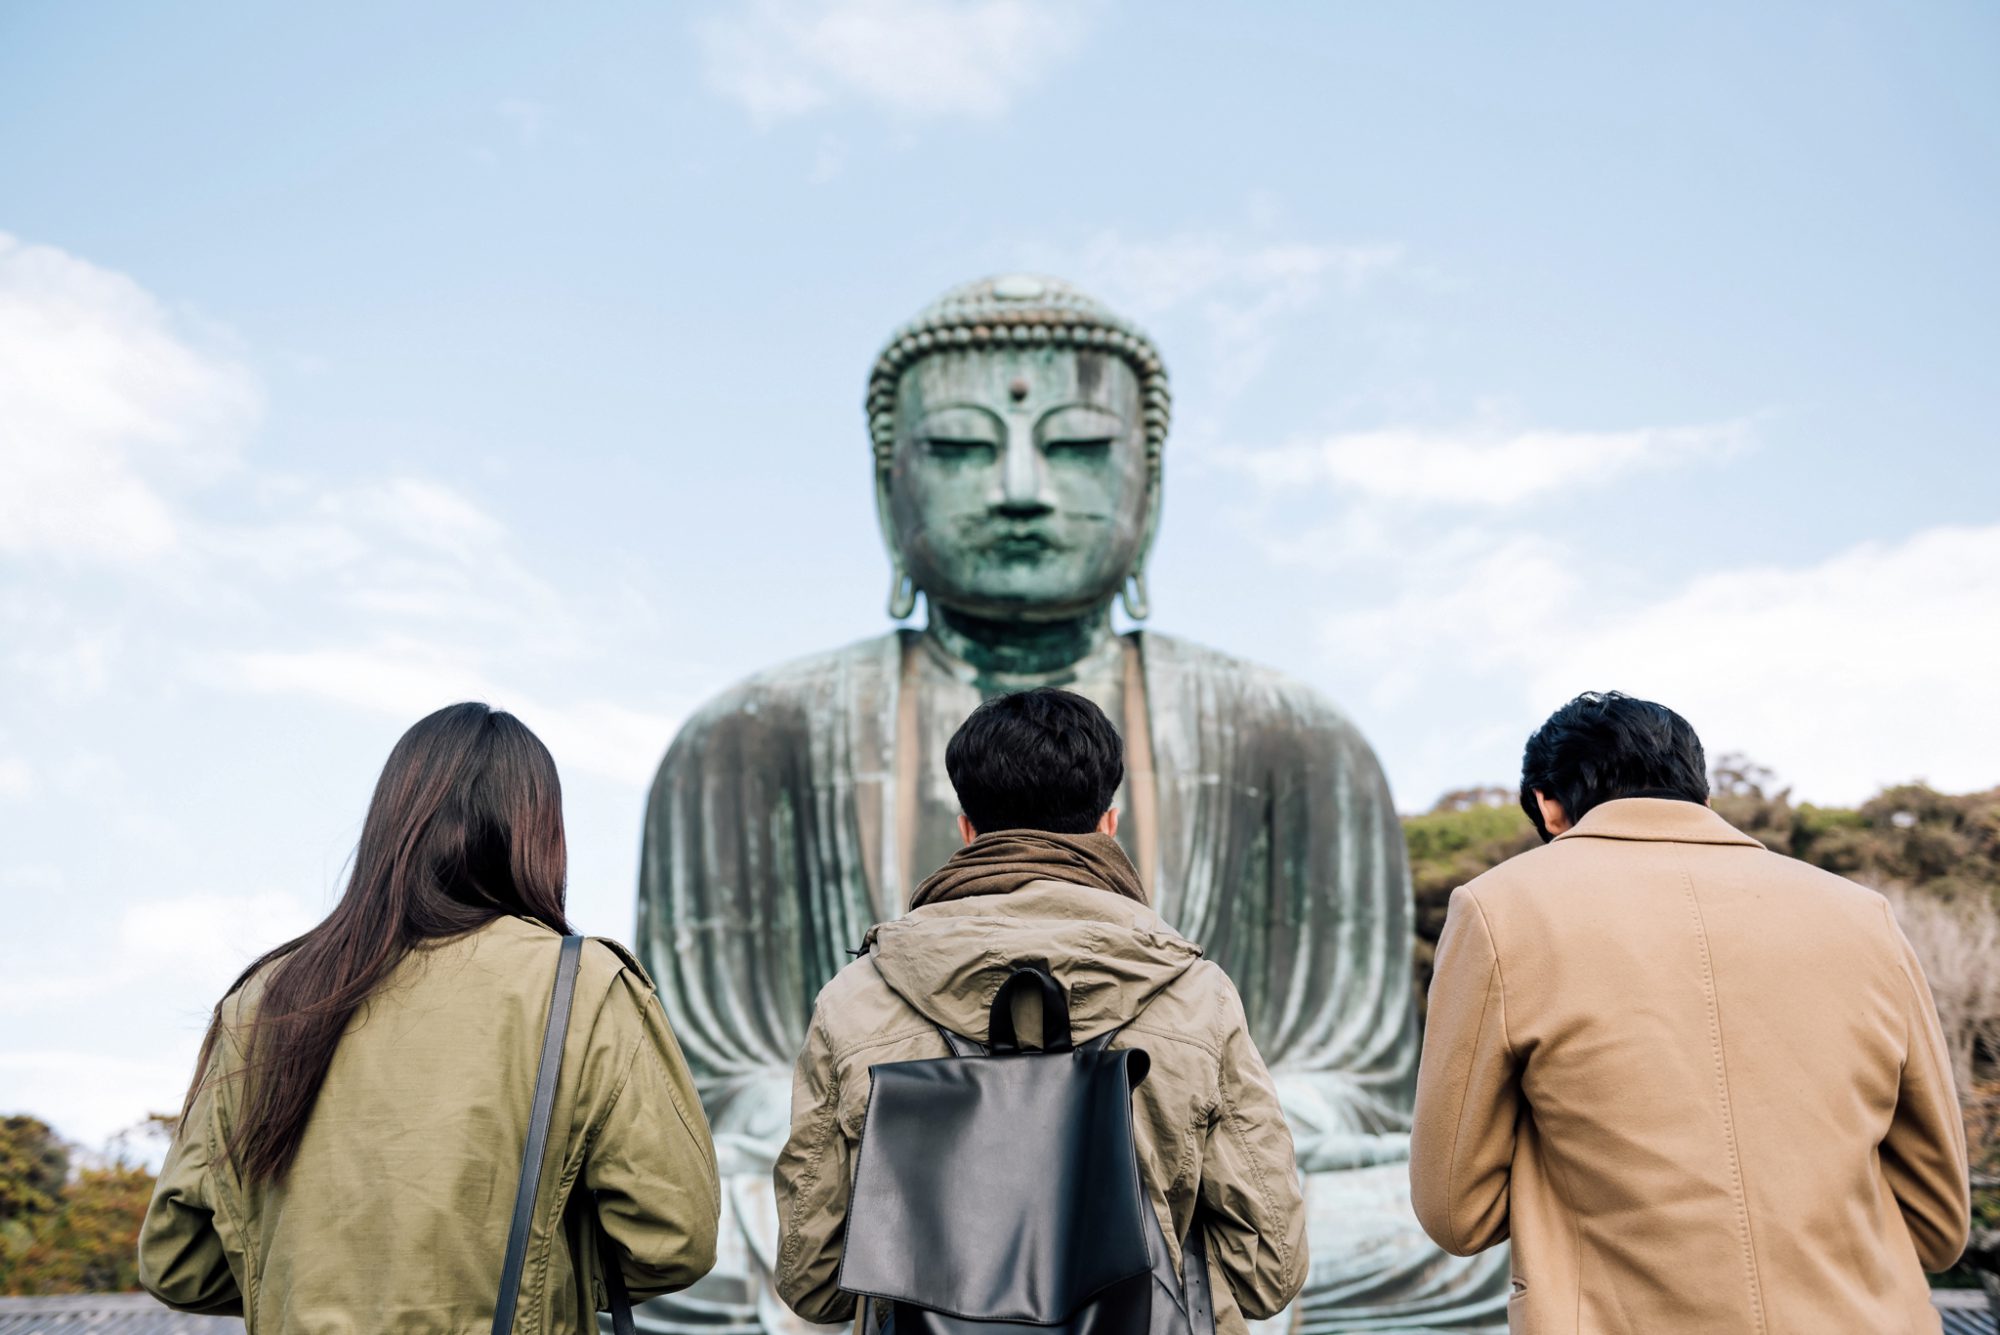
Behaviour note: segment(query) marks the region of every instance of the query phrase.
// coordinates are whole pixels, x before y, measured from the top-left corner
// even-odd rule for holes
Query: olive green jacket
[[[1286,1306],[1304,1282],[1309,1255],[1293,1144],[1270,1076],[1249,1035],[1241,1001],[1226,974],[1143,905],[1107,891],[1048,880],[1008,893],[934,903],[870,931],[865,953],[821,991],[795,1075],[791,1134],[774,1171],[781,1232],[776,1283],[780,1297],[809,1322],[850,1320],[855,1301],[836,1287],[851,1180],[874,1064],[948,1056],[937,1026],[984,1042],[992,999],[1017,960],[1044,960],[1069,994],[1072,1027],[1079,1042],[1123,1023],[1111,1046],[1145,1049],[1151,1071],[1132,1094],[1135,1141],[1144,1178],[1175,1257],[1199,1206],[1205,1229],[1219,1332],[1243,1335],[1246,1317],[1263,1318]],[[1040,1033],[1039,1014],[1021,1019],[1023,1035]]]
[[[558,952],[558,935],[539,923],[511,917],[413,952],[355,1016],[339,1044],[292,1167],[281,1184],[245,1182],[222,1153],[241,1101],[241,1051],[230,1035],[255,1008],[257,978],[224,1004],[225,1040],[165,1163],[139,1237],[140,1280],[161,1301],[189,1311],[243,1314],[250,1332],[476,1332],[491,1325]],[[635,1299],[686,1287],[713,1264],[719,1203],[714,1150],[688,1071],[647,976],[620,946],[592,940],[583,949],[515,1327],[518,1332],[575,1332],[596,1327],[589,1311],[603,1304],[597,1247],[562,1211],[574,1193],[593,1192]]]

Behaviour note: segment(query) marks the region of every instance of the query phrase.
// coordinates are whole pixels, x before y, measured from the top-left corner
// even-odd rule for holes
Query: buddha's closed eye
[[[1078,460],[1094,459],[1108,454],[1115,438],[1110,435],[1059,438],[1048,440],[1044,445],[1045,453],[1052,458],[1066,458]]]
[[[967,437],[931,435],[924,438],[924,444],[928,453],[939,458],[956,462],[968,462],[993,458],[997,449],[991,441]]]

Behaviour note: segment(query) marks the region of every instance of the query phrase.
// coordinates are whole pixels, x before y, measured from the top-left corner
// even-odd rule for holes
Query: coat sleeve
[[[185,1311],[223,1315],[241,1315],[244,1302],[217,1226],[216,1167],[216,1083],[209,1081],[174,1136],[139,1231],[137,1264],[140,1283],[165,1305]]]
[[[1924,1268],[1935,1273],[1950,1269],[1967,1245],[1970,1223],[1969,1168],[1966,1140],[1949,1057],[1937,1010],[1922,967],[1903,933],[1889,917],[1907,987],[1909,1034],[1895,1112],[1880,1151],[1881,1163]]]
[[[1206,1130],[1201,1171],[1200,1210],[1212,1273],[1226,1281],[1238,1307],[1251,1320],[1273,1316],[1295,1297],[1305,1282],[1311,1254],[1306,1240],[1305,1213],[1292,1139],[1271,1077],[1253,1040],[1238,996],[1230,986],[1223,1026],[1217,1104]]]
[[[620,973],[598,1023],[594,1057],[611,1056],[606,1069],[623,1072],[602,1098],[583,1171],[584,1183],[595,1193],[599,1215],[634,1300],[684,1289],[707,1273],[714,1264],[720,1202],[715,1152],[689,1070],[656,995],[640,976],[628,969]]]
[[[838,1289],[842,1242],[851,1189],[851,1150],[839,1117],[840,1092],[837,1066],[821,1012],[816,1010],[794,1072],[790,1134],[774,1168],[774,1184],[779,1222],[779,1250],[775,1284],[780,1298],[805,1321],[819,1323],[847,1322],[852,1318],[856,1300]]]
[[[1432,981],[1412,1130],[1410,1163],[1412,1202],[1418,1219],[1431,1238],[1452,1255],[1469,1256],[1508,1237],[1510,1179],[1522,1102],[1518,1066],[1507,1037],[1504,983],[1497,951],[1483,910],[1471,887],[1461,887],[1452,894]]]

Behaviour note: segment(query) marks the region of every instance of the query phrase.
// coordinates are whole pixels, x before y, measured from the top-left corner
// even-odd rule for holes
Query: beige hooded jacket
[[[992,998],[1018,961],[1043,961],[1065,986],[1077,1042],[1124,1023],[1112,1046],[1146,1049],[1152,1069],[1133,1097],[1135,1136],[1142,1172],[1175,1256],[1199,1206],[1205,1227],[1219,1332],[1242,1335],[1247,1317],[1264,1318],[1285,1306],[1303,1284],[1308,1260],[1303,1207],[1291,1139],[1269,1075],[1249,1036],[1240,998],[1224,973],[1142,904],[1104,890],[1044,879],[1015,891],[930,904],[869,932],[864,954],[821,991],[795,1075],[791,1133],[774,1173],[781,1227],[776,1285],[784,1300],[809,1321],[851,1320],[856,1304],[836,1287],[853,1167],[869,1094],[871,1065],[948,1056],[937,1025],[983,1042]],[[1022,1018],[1023,1036],[1040,1032],[1036,1016]]]
[[[462,1332],[487,1329],[492,1320],[561,938],[541,923],[507,916],[464,936],[413,951],[349,1024],[336,1051],[292,1167],[282,1183],[245,1181],[223,1152],[242,1096],[241,1056],[231,1034],[254,1009],[261,974],[224,1004],[225,1032],[210,1075],[168,1153],[139,1238],[139,1277],[156,1298],[187,1311],[243,1314],[250,1332]],[[604,1305],[596,1243],[562,1216],[566,1199],[592,1191],[634,1299],[686,1287],[713,1265],[719,1204],[714,1151],[692,1082],[649,979],[622,947],[592,939],[582,953],[515,1324],[518,1333],[596,1330],[591,1311]]]

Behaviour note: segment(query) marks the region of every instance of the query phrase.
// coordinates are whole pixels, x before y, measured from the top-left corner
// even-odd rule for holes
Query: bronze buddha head
[[[890,613],[907,617],[918,589],[940,607],[991,620],[1050,620],[1080,616],[1105,605],[1122,590],[1128,615],[1146,615],[1144,571],[1159,513],[1161,451],[1169,423],[1170,399],[1162,361],[1143,333],[1058,280],[1016,275],[974,282],[948,292],[892,337],[873,370],[867,403],[875,449],[878,513],[896,571]]]

